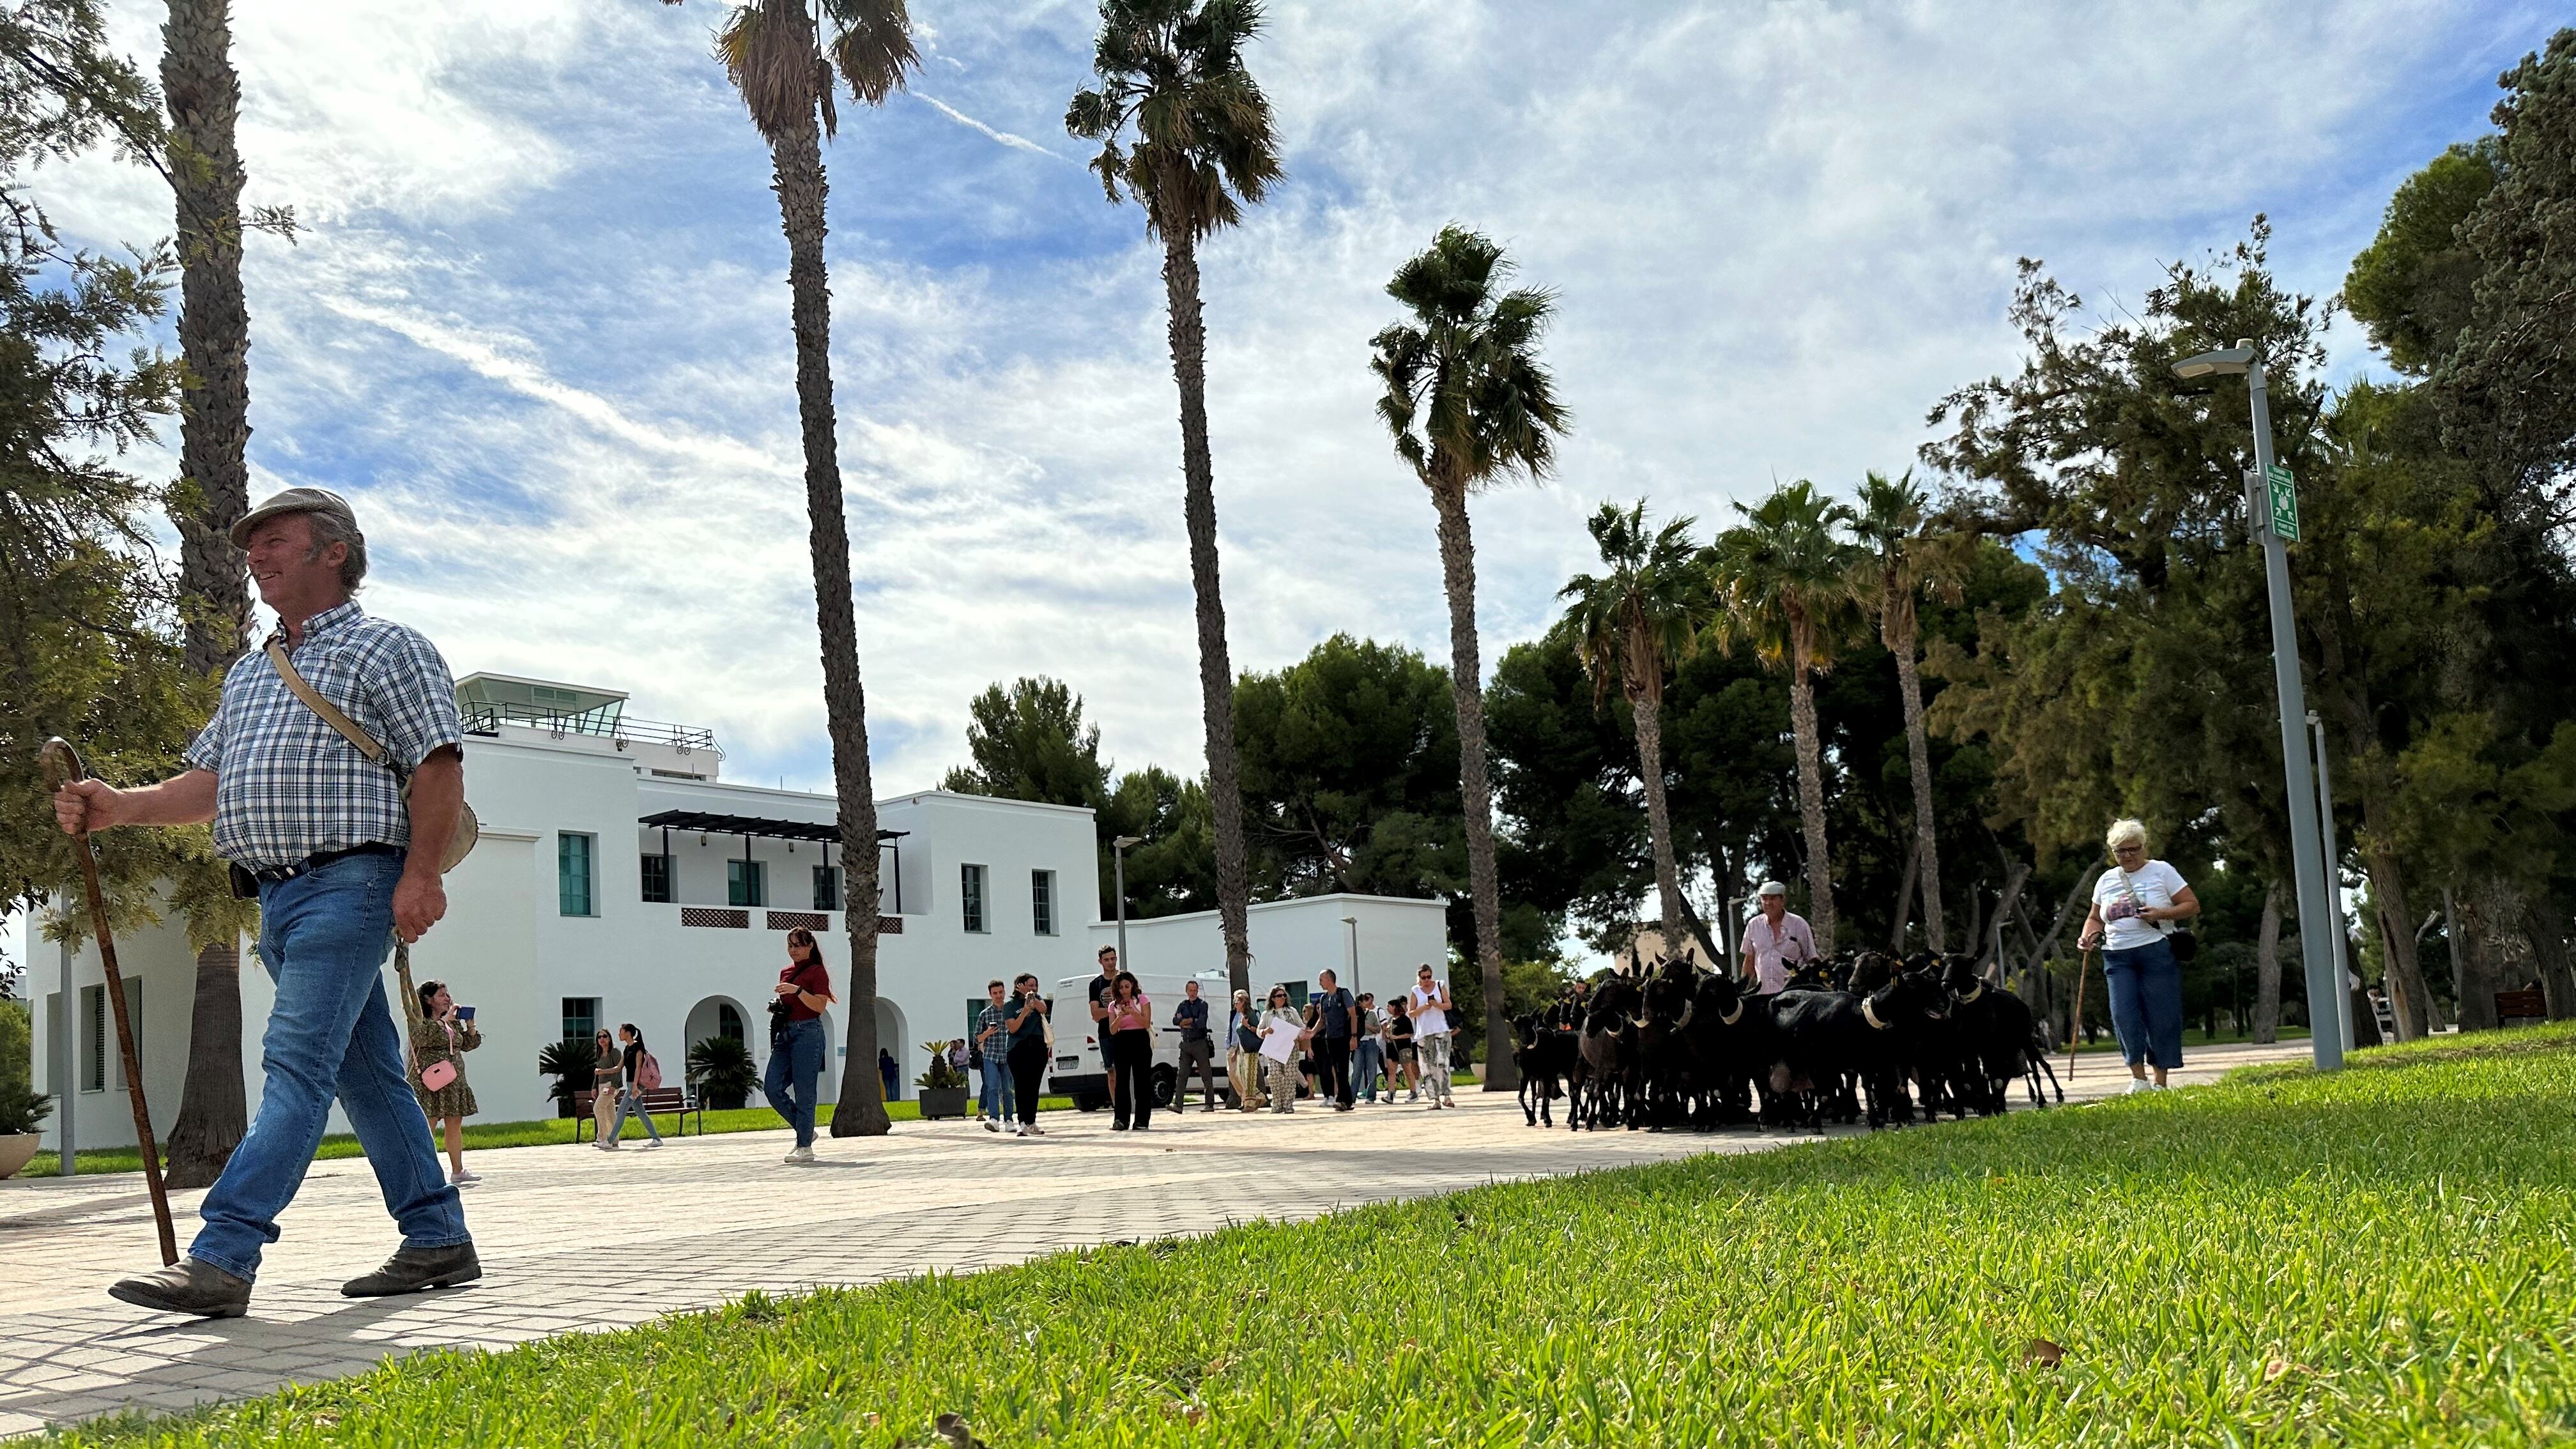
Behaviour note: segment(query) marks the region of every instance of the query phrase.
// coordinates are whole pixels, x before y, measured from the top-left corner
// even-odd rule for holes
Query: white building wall
[[[1384,994],[1412,984],[1417,966],[1428,962],[1443,980],[1449,975],[1445,901],[1335,894],[1252,904],[1247,913],[1247,937],[1253,960],[1251,979],[1258,994],[1279,983],[1313,984],[1327,967],[1352,986],[1352,929],[1342,918],[1356,919],[1358,946],[1357,990]],[[1143,973],[1180,974],[1226,967],[1219,913],[1210,911],[1127,922],[1128,968]],[[1116,944],[1118,929],[1113,920],[1093,927],[1090,952]]]

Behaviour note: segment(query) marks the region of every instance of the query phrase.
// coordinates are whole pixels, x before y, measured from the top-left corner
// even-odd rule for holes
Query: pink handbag
[[[458,1067],[451,1057],[441,1059],[419,1070],[419,1079],[423,1088],[430,1092],[437,1092],[452,1084],[458,1078]],[[451,1052],[454,1044],[454,1028],[448,1025],[447,1029]]]

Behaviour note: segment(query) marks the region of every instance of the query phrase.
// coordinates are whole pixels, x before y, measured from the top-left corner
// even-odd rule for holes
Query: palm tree
[[[824,257],[826,181],[819,142],[837,131],[832,78],[837,75],[863,104],[880,105],[918,64],[903,0],[815,0],[811,14],[804,0],[739,0],[718,34],[717,52],[770,152],[790,261],[791,316],[827,727],[832,744],[850,956],[844,1072],[831,1130],[835,1137],[884,1134],[889,1128],[876,1062],[879,856],[863,684],[859,663],[829,359],[829,291]]]
[[[1577,575],[1558,594],[1575,602],[1569,614],[1581,660],[1594,683],[1596,711],[1615,681],[1630,704],[1636,730],[1640,775],[1644,784],[1665,951],[1677,954],[1686,936],[1683,905],[1674,853],[1661,755],[1660,714],[1666,668],[1688,658],[1719,611],[1707,572],[1707,552],[1689,540],[1695,518],[1680,517],[1650,535],[1643,500],[1627,511],[1605,502],[1587,524],[1608,570],[1603,576]]]
[[[1804,480],[1778,488],[1755,508],[1734,505],[1744,522],[1720,535],[1713,556],[1715,590],[1725,609],[1727,634],[1749,640],[1765,663],[1789,673],[1812,926],[1821,952],[1833,950],[1835,917],[1825,825],[1821,756],[1811,674],[1830,668],[1855,619],[1848,578],[1858,549],[1838,533],[1853,518],[1849,509],[1822,496]]]
[[[1196,248],[1210,233],[1240,221],[1242,203],[1258,203],[1281,173],[1268,103],[1243,64],[1242,50],[1261,27],[1260,8],[1249,0],[1103,0],[1093,68],[1100,87],[1076,93],[1065,117],[1070,134],[1103,145],[1092,164],[1112,205],[1129,198],[1141,205],[1149,235],[1163,243],[1169,341],[1180,406],[1185,521],[1196,605],[1203,718],[1221,926],[1233,989],[1251,988],[1247,920],[1249,882],[1233,718],[1233,677],[1225,635],[1205,401],[1205,339]]]
[[[1954,541],[1924,533],[1926,493],[1914,485],[1910,470],[1895,481],[1874,470],[1865,474],[1852,529],[1863,549],[1853,579],[1855,599],[1877,619],[1882,641],[1895,658],[1906,729],[1915,811],[1916,847],[1927,944],[1936,953],[1947,949],[1938,864],[1930,765],[1916,657],[1918,638],[1917,597],[1927,589],[1954,603],[1960,596],[1961,564]]]
[[[235,138],[240,82],[229,60],[229,0],[169,0],[161,75],[169,117],[165,169],[174,193],[183,291],[177,333],[186,365],[181,389],[180,478],[169,508],[180,542],[179,586],[185,663],[191,677],[219,679],[244,650],[250,609],[244,560],[227,535],[247,509],[247,319],[241,275],[243,170]],[[241,1039],[240,956],[241,907],[225,902],[191,918],[191,934],[206,942],[197,953],[188,1058],[179,1111],[167,1139],[170,1187],[210,1186],[247,1130]]]
[[[1489,1043],[1507,1041],[1499,928],[1499,899],[1475,601],[1475,554],[1467,503],[1470,494],[1516,474],[1536,481],[1553,470],[1555,438],[1565,432],[1568,416],[1554,399],[1552,379],[1536,358],[1536,342],[1554,307],[1549,293],[1525,288],[1497,296],[1494,287],[1511,269],[1500,248],[1480,234],[1453,226],[1444,228],[1429,249],[1401,265],[1386,289],[1415,319],[1383,329],[1373,340],[1372,369],[1386,386],[1377,410],[1393,435],[1396,450],[1428,490],[1435,507],[1452,645],[1450,677],[1457,720],[1473,916]],[[1489,1052],[1485,1090],[1517,1090],[1516,1073],[1506,1053]]]

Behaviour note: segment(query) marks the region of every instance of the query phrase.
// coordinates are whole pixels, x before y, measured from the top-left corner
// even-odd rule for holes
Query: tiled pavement
[[[1799,1139],[1787,1135],[1534,1132],[1509,1099],[1469,1095],[1454,1114],[1396,1105],[1340,1116],[1306,1107],[1292,1117],[1162,1114],[1150,1136],[1110,1133],[1106,1114],[1049,1113],[1044,1139],[1000,1140],[964,1123],[909,1124],[876,1141],[823,1139],[815,1166],[782,1166],[783,1132],[690,1138],[654,1152],[537,1146],[470,1157],[485,1178],[466,1198],[486,1276],[470,1289],[400,1299],[344,1300],[337,1283],[379,1264],[395,1243],[364,1160],[317,1163],[266,1262],[251,1317],[227,1321],[176,1320],[107,1299],[107,1283],[153,1263],[153,1233],[138,1177],[0,1182],[0,1436],[131,1407],[170,1409],[358,1372],[385,1356],[440,1345],[501,1347],[560,1333],[625,1326],[660,1314],[709,1307],[756,1287],[773,1292],[1002,1265],[1070,1246],[1209,1231],[1255,1217],[1303,1219],[1355,1204],[1714,1151],[1758,1151]],[[2178,1084],[2209,1080],[2236,1064],[2305,1055],[2296,1047],[2199,1049]],[[2115,1063],[2089,1053],[2069,1097],[2094,1096],[2124,1082]],[[176,1199],[184,1246],[199,1193]]]

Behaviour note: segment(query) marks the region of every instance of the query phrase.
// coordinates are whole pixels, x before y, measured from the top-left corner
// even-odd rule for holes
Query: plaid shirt
[[[213,840],[219,855],[256,870],[293,864],[315,854],[370,843],[408,845],[409,825],[401,794],[404,778],[435,750],[463,743],[460,718],[447,665],[429,640],[406,626],[368,617],[353,600],[314,615],[289,657],[305,681],[378,741],[401,773],[369,759],[289,690],[260,648],[243,655],[227,674],[217,715],[187,749],[186,762],[219,777]]]

